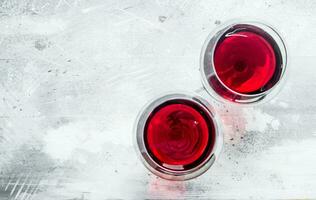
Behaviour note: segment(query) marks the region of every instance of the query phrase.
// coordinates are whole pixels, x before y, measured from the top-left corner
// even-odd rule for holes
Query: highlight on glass
[[[279,34],[271,27],[262,23],[256,22],[239,22],[219,27],[213,34],[210,34],[205,43],[201,53],[201,65],[200,69],[204,86],[209,93],[213,96],[222,98],[233,102],[246,104],[261,101],[272,94],[277,92],[277,89],[283,79],[286,68],[287,60],[287,54],[285,45]]]
[[[219,126],[211,106],[200,97],[186,94],[168,94],[157,99],[149,103],[141,112],[139,116],[135,127],[136,135],[136,145],[143,162],[148,169],[158,176],[166,179],[175,180],[187,180],[198,176],[205,172],[215,161],[220,151],[223,141]]]

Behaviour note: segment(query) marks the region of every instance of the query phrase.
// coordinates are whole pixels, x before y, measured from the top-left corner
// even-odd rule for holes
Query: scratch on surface
[[[71,4],[66,0],[59,0],[58,4],[57,4],[55,9],[57,9],[63,4],[67,5],[67,6],[71,7]]]
[[[47,3],[43,5],[40,9],[46,8],[49,4],[50,3]]]
[[[21,197],[22,200],[26,199],[27,196],[26,196],[29,192],[30,188],[31,190],[32,181],[32,179],[29,184],[28,184],[26,189],[22,196]]]
[[[32,199],[34,194],[36,194],[39,188],[40,182],[41,182],[41,178],[39,178],[36,184],[34,185],[36,185],[33,189],[33,191],[29,193],[27,197],[24,199],[27,200]]]
[[[146,68],[143,68],[139,69],[127,72],[123,74],[121,74],[117,73],[113,75],[113,76],[108,79],[107,80],[108,86],[112,86],[117,85],[120,83],[121,83],[122,79],[126,79],[124,78],[130,79],[132,77],[136,80],[143,79],[147,77],[148,77],[154,73],[152,70],[150,71]]]
[[[113,9],[111,6],[110,4],[110,6],[106,4],[102,4],[102,5],[87,7],[89,8],[85,8],[81,10],[84,14],[89,13],[89,12],[97,10],[105,7],[109,8],[104,11],[108,11]]]
[[[115,6],[118,4],[116,3],[112,4],[103,4],[95,6],[93,6],[86,8],[81,9],[81,10],[84,14],[87,13],[100,9],[105,7],[108,9],[102,10],[102,11],[106,12],[115,10]],[[129,7],[133,7],[135,6],[139,4],[137,4],[135,5],[128,6],[129,9]],[[126,9],[125,7],[124,9]]]
[[[15,198],[13,199],[17,199],[19,196],[24,187],[28,180],[30,174],[28,174],[24,180],[23,184],[20,186],[20,188],[16,194]]]
[[[14,200],[20,199],[18,200],[24,200],[31,199],[33,195],[37,193],[39,189],[41,182],[42,178],[40,177],[36,177],[32,178],[31,173],[31,171],[29,174],[23,175],[24,174],[17,176],[18,175],[13,175],[6,178],[4,177],[7,181],[6,187],[4,188],[4,179],[2,178],[1,180],[2,184],[1,188],[5,189],[0,191],[7,192],[8,192],[8,198]]]
[[[9,187],[11,183],[11,177],[9,177],[8,183],[5,188],[5,190],[6,192]]]
[[[17,181],[16,181],[14,186],[10,193],[10,195],[11,197],[14,192],[16,188],[20,181],[20,176]]]

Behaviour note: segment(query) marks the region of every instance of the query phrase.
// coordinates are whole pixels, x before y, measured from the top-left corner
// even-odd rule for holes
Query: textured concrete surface
[[[316,1],[310,0],[263,0],[259,1],[245,0],[92,0],[0,0],[0,199],[43,200],[97,200],[118,198],[131,199],[152,198],[257,199],[263,198],[316,199],[316,185],[316,82]],[[222,120],[225,143],[221,156],[217,163],[201,177],[185,182],[169,182],[156,177],[146,170],[134,152],[132,130],[136,115],[142,106],[149,100],[164,92],[175,90],[194,91],[202,87],[198,68],[200,49],[207,35],[222,22],[241,17],[258,19],[270,23],[280,31],[287,43],[289,54],[289,69],[286,83],[278,95],[268,103],[251,107],[241,107],[218,103],[209,98]]]

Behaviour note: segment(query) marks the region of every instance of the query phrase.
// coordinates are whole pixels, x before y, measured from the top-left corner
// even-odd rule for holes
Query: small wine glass
[[[242,21],[228,23],[221,26],[208,36],[202,49],[200,60],[200,70],[204,87],[210,95],[214,97],[218,100],[227,100],[234,103],[247,104],[258,102],[271,97],[279,91],[281,83],[283,82],[287,64],[287,51],[284,42],[278,32],[270,26],[259,22]]]

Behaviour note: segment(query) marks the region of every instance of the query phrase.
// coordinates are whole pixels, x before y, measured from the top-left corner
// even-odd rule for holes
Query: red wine
[[[234,32],[225,35],[217,45],[215,49],[214,58],[214,62],[215,70],[220,80],[229,88],[234,91],[245,94],[252,93],[258,91],[266,85],[271,79],[276,69],[276,57],[272,45],[262,36],[253,32],[243,30],[241,31]]]
[[[179,100],[171,100],[166,102],[154,109],[147,120],[144,132],[144,137],[146,148],[153,160],[155,160],[160,165],[175,170],[187,170],[195,167],[207,158],[211,152],[214,145],[215,137],[215,132],[214,123],[212,119],[201,106],[191,101],[178,99]]]
[[[208,40],[202,53],[202,64],[201,69],[204,86],[210,94],[216,94],[223,98],[234,102],[243,103],[251,103],[259,101],[266,97],[270,93],[271,89],[279,83],[285,70],[286,64],[286,50],[283,41],[275,30],[270,27],[260,23],[242,23],[238,24],[232,24],[222,28]]]

